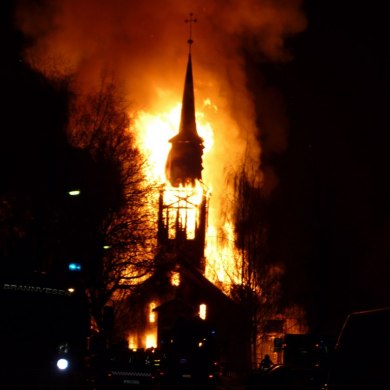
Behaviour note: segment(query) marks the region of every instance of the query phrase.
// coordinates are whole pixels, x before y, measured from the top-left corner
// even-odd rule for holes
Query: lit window
[[[207,319],[206,318],[207,311],[207,307],[206,304],[200,304],[199,309],[199,317],[203,320]]]
[[[134,350],[138,347],[137,342],[137,338],[135,334],[129,334],[128,339],[128,348]]]
[[[146,337],[146,348],[151,348],[156,347],[157,342],[155,334],[147,334]]]
[[[149,317],[149,321],[150,323],[154,323],[156,320],[156,313],[154,311],[155,307],[156,309],[156,304],[155,302],[151,302],[149,306],[150,308]]]
[[[171,276],[171,285],[174,286],[179,286],[180,284],[180,273],[178,272],[173,272]]]

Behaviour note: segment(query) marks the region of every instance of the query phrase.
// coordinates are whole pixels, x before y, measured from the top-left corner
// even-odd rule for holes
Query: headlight
[[[65,358],[60,358],[59,360],[58,358],[56,365],[59,370],[64,371],[68,369],[69,365],[69,361]]]

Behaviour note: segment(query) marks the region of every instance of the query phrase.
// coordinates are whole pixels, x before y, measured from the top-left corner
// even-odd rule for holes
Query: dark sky
[[[281,182],[272,202],[274,238],[282,256],[288,262],[285,292],[306,305],[313,328],[321,332],[331,332],[338,328],[349,311],[366,309],[390,304],[390,285],[388,281],[390,254],[390,219],[388,175],[389,166],[388,139],[389,126],[388,107],[389,72],[388,27],[384,6],[377,0],[364,5],[349,1],[345,2],[319,0],[306,2],[309,25],[306,31],[290,42],[294,58],[291,63],[269,70],[269,78],[283,93],[290,125],[289,134],[289,149],[284,155],[274,159]]]

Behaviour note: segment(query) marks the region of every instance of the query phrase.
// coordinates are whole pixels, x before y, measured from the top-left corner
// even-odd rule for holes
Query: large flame
[[[228,194],[224,184],[224,170],[236,167],[245,152],[260,167],[259,130],[257,126],[256,112],[262,114],[261,123],[272,123],[271,131],[266,134],[270,152],[279,152],[285,147],[286,138],[284,113],[272,88],[266,88],[261,78],[257,77],[255,89],[257,96],[253,98],[243,53],[254,54],[263,60],[284,61],[290,58],[284,47],[285,39],[303,30],[306,26],[306,19],[301,9],[303,0],[277,1],[249,0],[216,1],[200,0],[189,1],[169,0],[164,1],[148,0],[141,1],[125,0],[100,1],[92,0],[53,0],[49,2],[20,2],[16,18],[20,30],[30,38],[24,57],[36,68],[48,76],[56,78],[60,75],[72,75],[76,92],[89,92],[100,84],[102,70],[112,72],[120,81],[134,109],[139,111],[139,121],[152,121],[165,125],[175,134],[178,127],[172,125],[172,114],[181,98],[186,60],[186,42],[188,35],[188,24],[183,22],[191,11],[198,21],[193,27],[194,46],[192,46],[196,102],[199,122],[205,114],[205,123],[212,123],[214,149],[204,157],[204,180],[213,189],[214,208],[211,212],[215,221],[220,210],[218,205]],[[161,155],[165,155],[168,144],[159,141]],[[143,137],[144,142],[158,142],[159,138]],[[164,164],[158,163],[161,176]],[[161,133],[155,133],[153,137],[159,137]],[[166,130],[158,126],[161,132]]]
[[[267,134],[268,143],[274,151],[280,151],[286,143],[284,115],[276,100],[272,98],[272,110],[268,110],[270,89],[264,88],[260,77],[256,86],[257,100],[253,99],[243,53],[254,53],[265,60],[282,61],[289,59],[289,54],[284,47],[285,38],[302,31],[306,26],[306,19],[301,9],[303,0],[277,1],[243,0],[222,1],[195,0],[191,2],[175,0],[159,1],[154,0],[136,1],[113,0],[109,2],[90,0],[55,0],[41,3],[21,2],[15,19],[20,30],[31,39],[23,57],[48,77],[72,75],[75,92],[90,92],[100,84],[102,71],[111,71],[121,83],[131,104],[140,134],[138,138],[141,149],[149,155],[154,168],[150,170],[148,179],[165,183],[165,160],[170,146],[167,140],[177,133],[182,89],[187,58],[185,43],[188,36],[188,25],[184,21],[189,12],[193,12],[198,22],[193,27],[193,36],[195,43],[192,47],[198,132],[205,141],[203,180],[212,192],[212,202],[209,212],[209,230],[208,245],[218,242],[225,249],[217,251],[227,265],[236,257],[231,250],[225,251],[232,239],[232,227],[220,218],[231,196],[232,189],[226,186],[225,173],[241,164],[243,155],[254,161],[254,165],[260,167],[260,148],[256,112],[263,114],[262,123],[272,123],[272,133]],[[224,279],[223,267],[218,261],[213,272],[215,279]],[[205,252],[211,253],[210,246]]]
[[[16,17],[19,29],[31,39],[24,56],[31,64],[47,76],[55,78],[64,75],[73,75],[75,93],[94,91],[100,83],[102,71],[110,70],[121,83],[131,103],[139,147],[148,158],[151,166],[147,173],[148,180],[169,186],[165,176],[165,164],[170,146],[168,140],[177,134],[179,126],[180,104],[186,61],[185,42],[189,28],[183,21],[191,10],[199,21],[194,29],[193,61],[198,134],[205,140],[202,178],[212,193],[208,217],[208,230],[206,240],[206,276],[213,282],[220,282],[222,287],[237,279],[240,258],[235,251],[233,226],[229,218],[229,203],[233,197],[233,190],[226,182],[226,172],[239,167],[245,154],[259,168],[261,157],[257,114],[262,116],[261,123],[272,124],[264,129],[270,152],[283,152],[287,141],[284,112],[272,88],[266,88],[260,76],[252,89],[243,53],[254,54],[263,60],[284,61],[290,57],[284,46],[285,39],[305,29],[306,19],[301,9],[304,0],[274,1],[252,0],[195,0],[190,2],[175,0],[160,1],[152,0],[137,1],[127,0],[98,1],[93,0],[53,0],[49,2],[21,2]],[[135,336],[129,340],[129,347],[140,343]],[[149,336],[146,345],[154,344],[153,336]],[[256,89],[256,99],[251,95]],[[267,176],[264,181],[267,186]]]
[[[165,165],[171,145],[168,140],[178,133],[181,109],[181,102],[176,102],[160,112],[154,113],[143,111],[139,111],[134,118],[137,134],[138,146],[148,159],[149,168],[146,174],[149,180],[165,183],[167,181],[165,173]],[[198,134],[204,139],[204,153],[207,154],[210,150],[214,142],[214,134],[212,126],[207,120],[203,112],[198,112],[196,115]],[[205,105],[211,105],[210,100],[206,100]]]
[[[190,210],[186,207],[180,208],[180,205],[188,204],[188,200],[195,206],[199,206],[202,201],[203,192],[207,186],[206,192],[212,189],[213,181],[213,175],[209,175],[215,165],[211,160],[209,155],[212,151],[214,146],[214,129],[207,115],[207,108],[211,108],[215,113],[218,109],[211,99],[207,98],[200,107],[206,107],[206,111],[196,111],[197,131],[204,141],[204,160],[208,162],[205,166],[203,177],[204,184],[198,182],[195,187],[182,188],[174,188],[170,186],[165,174],[165,165],[171,145],[168,140],[176,135],[179,127],[181,108],[182,103],[178,102],[155,114],[142,111],[134,118],[137,135],[138,146],[147,158],[149,162],[146,174],[148,180],[160,182],[166,187],[164,204],[177,203],[181,214],[180,219],[186,222],[188,239],[194,238],[197,221],[196,207]],[[215,202],[211,199],[205,252],[206,256],[206,276],[210,281],[228,286],[232,282],[240,282],[240,278],[238,273],[239,259],[235,250],[233,226],[227,222],[222,223],[216,218],[219,213],[213,212]],[[174,232],[174,225],[167,233]],[[171,218],[174,224],[176,215]],[[216,199],[217,205],[220,200]]]

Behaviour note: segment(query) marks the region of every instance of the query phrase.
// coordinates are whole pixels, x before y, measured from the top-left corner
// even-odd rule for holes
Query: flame
[[[143,111],[138,112],[136,116],[132,115],[134,120],[134,126],[137,133],[137,145],[148,160],[147,170],[145,175],[149,181],[162,183],[164,190],[164,204],[176,204],[180,214],[179,218],[187,227],[187,235],[189,239],[194,238],[195,231],[198,221],[197,207],[201,204],[205,188],[203,183],[197,182],[195,187],[172,187],[166,178],[165,169],[166,160],[171,147],[169,139],[176,135],[179,127],[181,108],[181,103],[177,102],[160,112],[154,113]],[[214,283],[222,283],[227,291],[232,282],[236,283],[241,281],[238,274],[239,264],[239,257],[234,245],[234,232],[232,224],[226,223],[221,227],[215,211],[214,213],[211,200],[205,251],[206,255],[206,277]],[[204,139],[204,152],[203,159],[207,161],[208,155],[212,150],[214,145],[214,129],[205,112],[211,108],[214,113],[219,109],[210,97],[204,100],[202,107],[206,110],[196,112],[197,129],[199,134]],[[176,208],[168,222],[168,234],[173,238],[176,216]],[[207,173],[213,170],[209,168],[203,171],[203,179],[207,186],[206,191],[210,192],[212,177]],[[189,208],[189,204],[195,207]]]
[[[154,310],[156,308],[156,304],[155,302],[151,302],[149,306],[150,311],[149,312],[149,322],[151,323],[155,323],[156,321],[156,314]]]
[[[203,187],[197,182],[195,187],[190,186],[186,187],[173,188],[167,185],[168,190],[164,191],[164,204],[176,205],[168,213],[168,238],[174,239],[176,230],[175,225],[177,217],[177,211],[179,214],[179,221],[182,226],[186,226],[186,235],[188,239],[195,239],[196,228],[199,224],[199,216],[198,208],[203,199]]]
[[[146,335],[146,348],[156,348],[157,344],[157,338],[155,333],[150,333]]]
[[[165,166],[166,160],[172,144],[167,141],[177,134],[179,126],[181,109],[181,103],[177,102],[170,108],[159,113],[150,113],[142,110],[138,112],[136,116],[132,115],[138,135],[138,146],[143,153],[148,159],[149,167],[146,173],[148,180],[166,183]],[[204,139],[204,153],[207,154],[210,150],[214,142],[214,134],[212,126],[206,119],[204,113],[196,112],[197,129],[199,134]],[[205,105],[211,105],[211,100],[206,98]]]
[[[178,272],[173,272],[171,276],[171,285],[174,286],[179,286],[180,284],[180,273]]]
[[[165,175],[165,163],[170,147],[168,140],[176,134],[179,126],[180,108],[176,94],[181,92],[182,77],[178,77],[178,69],[185,69],[185,58],[182,54],[188,26],[182,21],[188,10],[187,2],[172,0],[165,2],[152,1],[132,2],[113,0],[109,2],[89,0],[54,0],[50,2],[19,2],[15,19],[18,27],[29,39],[30,45],[25,49],[24,59],[45,75],[56,80],[62,76],[72,76],[74,93],[93,91],[100,85],[102,72],[112,67],[113,75],[122,82],[127,98],[135,106],[133,115],[139,145],[151,165],[146,172],[149,181],[169,187]],[[221,212],[232,191],[225,183],[225,170],[239,166],[244,155],[254,161],[254,166],[260,166],[260,153],[258,119],[263,123],[262,134],[267,141],[269,153],[284,151],[287,143],[285,112],[274,91],[258,78],[250,91],[251,82],[243,53],[274,61],[289,60],[291,53],[284,48],[285,39],[303,31],[308,23],[302,9],[303,0],[277,1],[247,0],[217,1],[195,0],[192,8],[200,22],[196,31],[194,60],[195,78],[198,89],[195,94],[201,103],[196,116],[199,135],[205,140],[203,181],[213,193],[209,206],[206,246],[206,277],[226,290],[231,282],[239,283],[240,256],[234,248],[234,230],[232,224],[220,218]],[[259,172],[268,186],[274,182],[273,171]],[[145,336],[139,337],[129,336],[129,346],[145,343]],[[145,344],[153,344],[150,336]]]
[[[145,173],[149,181],[156,181],[162,183],[166,181],[165,170],[165,162],[171,146],[167,141],[177,133],[178,123],[180,116],[181,104],[177,103],[171,110],[157,114],[152,114],[144,111],[140,111],[135,119],[135,128],[139,131],[138,138],[138,146],[148,160],[149,168]]]
[[[147,320],[146,328],[133,328],[127,335],[128,348],[134,350],[141,348],[157,348],[157,314],[155,308],[159,306],[160,302],[155,300],[151,300],[145,308],[145,312]]]
[[[227,292],[231,284],[240,284],[242,279],[240,273],[241,256],[235,247],[234,229],[232,224],[228,222],[225,222],[218,232],[214,225],[209,226],[207,236],[207,241],[205,253],[208,260],[206,264],[206,277],[211,281],[215,283],[218,282],[222,283],[221,288]]]
[[[128,348],[132,350],[136,349],[138,346],[137,339],[136,335],[130,334],[128,336]]]
[[[73,82],[71,86],[76,95],[96,90],[101,84],[101,73],[111,72],[125,92],[126,98],[137,112],[136,127],[151,133],[138,137],[145,152],[153,150],[151,154],[155,168],[147,172],[160,182],[165,182],[164,159],[170,146],[165,140],[177,133],[180,107],[177,94],[181,92],[187,52],[185,45],[189,26],[183,22],[189,10],[187,2],[172,0],[166,2],[156,1],[128,2],[121,0],[106,2],[90,0],[52,0],[52,2],[18,2],[15,20],[19,30],[28,37],[30,43],[23,53],[24,59],[46,76],[55,80],[72,75]],[[291,54],[284,46],[285,39],[304,30],[308,24],[302,8],[303,0],[277,1],[248,0],[232,2],[196,0],[191,6],[199,22],[194,32],[196,45],[192,49],[197,102],[198,108],[197,119],[199,134],[205,141],[205,154],[212,147],[214,153],[205,156],[204,181],[215,194],[214,207],[208,213],[216,223],[220,211],[218,203],[226,195],[223,180],[226,166],[234,168],[244,153],[260,166],[260,151],[257,114],[261,115],[262,123],[272,124],[266,136],[270,153],[284,149],[287,141],[284,109],[275,97],[274,89],[264,86],[261,79],[257,78],[253,90],[249,89],[251,82],[243,53],[252,54],[271,61],[289,60]],[[213,148],[214,139],[219,149]]]

